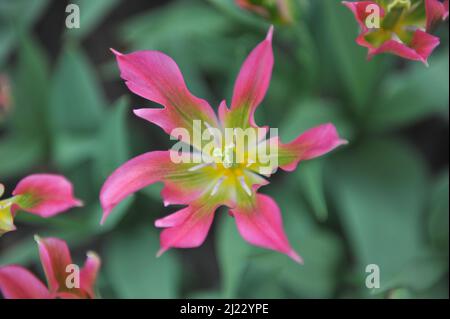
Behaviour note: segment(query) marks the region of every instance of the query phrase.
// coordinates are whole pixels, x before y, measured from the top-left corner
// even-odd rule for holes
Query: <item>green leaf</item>
[[[222,0],[208,0],[209,3],[214,6],[225,14],[237,21],[247,25],[247,27],[262,28],[266,28],[268,22],[264,20],[250,12],[239,7],[234,1]]]
[[[141,190],[141,194],[142,193],[150,198],[154,200],[161,201],[161,196],[160,194],[163,188],[163,183],[157,183],[150,185]]]
[[[49,125],[46,121],[49,86],[49,77],[48,62],[44,53],[36,42],[31,38],[23,36],[20,41],[19,59],[18,61],[13,94],[14,98],[13,119],[14,130],[35,139],[40,135],[45,135]]]
[[[247,257],[251,251],[251,247],[241,238],[237,230],[234,219],[224,215],[219,222],[219,225],[217,245],[218,256],[221,274],[221,284],[222,296],[225,298],[233,298],[237,297],[238,290],[240,286],[242,277],[247,265],[248,261]]]
[[[125,98],[121,98],[110,108],[104,117],[95,148],[95,160],[94,164],[96,173],[96,178],[100,186],[113,171],[129,159],[128,134],[128,130],[126,126],[126,120],[130,110],[128,106],[128,100]]]
[[[441,174],[434,183],[430,200],[430,205],[428,213],[428,229],[431,242],[435,248],[448,255],[449,249],[449,177],[449,173],[448,170]]]
[[[217,35],[230,28],[229,22],[223,15],[206,5],[192,1],[180,1],[169,5],[165,6],[158,10],[153,10],[149,12],[133,18],[125,22],[120,29],[120,34],[124,41],[131,43],[133,49],[163,49],[178,41],[187,39],[212,38],[212,35]]]
[[[16,241],[12,244],[6,249],[0,252],[0,266],[14,264],[20,265],[24,265],[38,259],[38,253],[35,241],[30,237],[32,236],[28,236],[24,239]],[[4,240],[4,238],[1,239]]]
[[[401,271],[408,263],[421,256],[427,249],[421,234],[421,214],[423,210],[428,187],[427,171],[424,164],[416,152],[403,143],[392,140],[369,140],[365,144],[340,154],[331,161],[327,171],[329,191],[334,197],[340,218],[356,260],[356,274],[364,279],[366,264],[377,264],[380,268],[382,289],[384,279],[391,278]],[[364,282],[360,282],[360,287],[364,287]]]
[[[253,267],[264,271],[263,278],[276,278],[277,285],[284,287],[290,294],[284,297],[307,298],[331,298],[337,286],[339,279],[337,275],[343,254],[343,247],[339,238],[330,232],[316,225],[311,218],[311,214],[302,200],[298,197],[294,191],[287,192],[277,188],[273,197],[278,203],[282,211],[285,231],[293,248],[304,258],[304,265],[299,265],[284,255],[276,252],[267,251],[250,259]],[[295,189],[295,181],[291,178],[283,188]]]
[[[64,170],[70,169],[91,158],[96,149],[97,145],[91,134],[61,134],[53,137],[53,159],[58,167]]]
[[[349,121],[346,117],[341,106],[335,102],[314,98],[305,98],[296,103],[285,116],[280,128],[280,134],[284,142],[291,141],[307,130],[319,125],[327,123],[333,123],[338,131],[341,137],[351,141],[355,134],[354,129]]]
[[[18,26],[23,27],[30,27],[39,17],[44,11],[49,2],[48,0],[36,0],[31,2],[27,0],[17,0],[13,1],[3,0],[0,3],[0,18],[2,22],[6,20]]]
[[[173,298],[177,296],[177,292],[178,270],[176,262],[171,252],[165,254],[159,258],[154,257],[158,249],[158,239],[156,233],[151,230],[153,226],[149,226],[138,229],[130,230],[115,234],[108,239],[108,244],[105,250],[105,270],[116,293],[119,298]]]
[[[324,164],[322,160],[315,159],[315,160],[302,163],[300,167],[294,173],[298,181],[298,183],[302,192],[311,206],[318,220],[324,222],[328,217],[328,211],[324,188],[324,172],[323,174]]]
[[[382,288],[376,293],[384,293],[390,290],[401,288],[406,288],[416,293],[423,291],[437,283],[448,271],[448,258],[446,257],[433,254],[428,254],[415,259],[409,262],[402,267],[402,270],[391,277],[384,278]]]
[[[48,73],[47,62],[44,55],[37,44],[30,38],[24,36],[20,40],[21,45],[18,58],[17,69],[14,79],[13,91],[14,105],[11,121],[13,132],[10,137],[6,138],[0,142],[0,175],[3,177],[13,176],[24,171],[28,171],[42,160],[45,155],[48,136],[46,117],[47,106],[48,102]]]
[[[48,4],[49,0],[37,0],[33,1],[23,0],[18,0],[12,1],[2,0],[0,3],[0,67],[3,66],[7,56],[14,48],[18,39],[19,39],[21,34],[25,34],[26,32],[44,12]]]
[[[94,69],[88,62],[86,58],[81,52],[74,48],[70,47],[65,49],[59,61],[52,79],[52,84],[50,102],[50,116],[52,127],[54,134],[87,133],[96,131],[101,122],[105,103],[99,84],[95,76]]]
[[[73,3],[78,5],[80,10],[80,28],[68,29],[66,31],[66,35],[74,38],[81,39],[86,36],[90,34],[101,22],[114,8],[119,2],[118,0],[98,0],[94,1],[88,0],[78,0]]]
[[[28,171],[39,163],[44,157],[43,146],[31,139],[19,138],[8,138],[0,141],[0,176],[3,178],[12,177],[20,173]]]
[[[115,207],[113,212],[109,216],[105,223],[101,226],[100,223],[103,213],[102,209],[99,204],[94,204],[91,208],[88,214],[88,224],[86,227],[92,228],[92,233],[105,233],[110,231],[116,228],[120,223],[126,214],[132,206],[135,199],[135,195],[131,195],[122,201]]]
[[[3,66],[4,62],[6,59],[8,55],[12,50],[15,43],[15,34],[11,26],[7,25],[2,23],[1,25],[0,23],[0,66]]]
[[[415,64],[409,68],[402,72],[392,74],[384,80],[376,101],[369,117],[369,129],[376,130],[380,130],[397,129],[402,126],[408,125],[428,116],[441,112],[448,112],[449,102],[449,53],[447,51],[430,58],[430,67],[426,67],[421,64]]]

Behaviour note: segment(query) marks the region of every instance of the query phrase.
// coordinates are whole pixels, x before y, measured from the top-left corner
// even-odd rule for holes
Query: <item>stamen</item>
[[[212,156],[220,159],[222,158],[222,152],[220,148],[215,148],[213,151],[212,155],[214,155]]]
[[[233,166],[233,162],[234,158],[233,153],[234,153],[233,148],[234,150],[235,144],[233,143],[226,146],[224,152],[223,165],[225,168],[229,168]]]
[[[13,201],[14,197],[11,198],[7,199],[6,199],[2,201],[0,201],[0,209],[5,209],[13,205]]]
[[[244,190],[249,196],[252,196],[252,192],[249,187],[245,182],[245,177],[240,175],[239,180],[241,186]]]
[[[209,166],[212,164],[210,163],[204,163],[197,165],[190,168],[187,170],[191,172],[196,171],[207,166]]]
[[[217,133],[216,131],[209,123],[205,121],[205,126],[206,126],[208,131],[212,133],[214,137],[214,141],[215,145],[219,148],[221,148],[221,136],[216,134]]]
[[[225,176],[222,176],[217,182],[211,192],[211,196],[214,196],[217,192],[219,188],[223,182],[225,178]]]

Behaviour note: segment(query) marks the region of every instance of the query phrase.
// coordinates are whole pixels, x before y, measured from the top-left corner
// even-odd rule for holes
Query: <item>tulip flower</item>
[[[273,22],[283,24],[292,24],[294,21],[294,12],[296,8],[294,8],[294,1],[290,0],[235,0],[236,4],[243,9],[251,11]]]
[[[430,34],[434,26],[440,21],[444,21],[448,16],[448,0],[441,2],[438,0],[375,0],[373,1],[362,1],[350,2],[344,1],[343,4],[351,10],[355,17],[361,29],[361,32],[355,41],[360,45],[368,49],[368,58],[370,59],[375,55],[383,53],[391,53],[409,60],[420,61],[427,65],[428,58],[440,42],[439,38]]]
[[[62,176],[50,174],[35,174],[24,178],[17,185],[12,194],[11,198],[0,200],[0,235],[16,229],[14,225],[14,217],[17,210],[22,210],[32,214],[47,218],[52,217],[65,211],[73,207],[81,206],[82,202],[74,197],[72,184],[67,179]],[[0,198],[3,194],[4,190],[4,186],[0,184]]]
[[[55,238],[40,238],[36,236],[35,238],[38,244],[40,258],[45,274],[47,280],[48,286],[26,269],[20,266],[12,265],[0,267],[0,291],[6,299],[53,299],[57,298],[68,299],[91,299],[95,298],[94,287],[98,271],[101,263],[99,258],[94,252],[89,252],[84,266],[80,269],[73,262],[67,244],[62,240]]]
[[[161,195],[165,205],[185,205],[186,207],[166,217],[157,220],[154,226],[164,228],[160,240],[161,248],[158,255],[173,247],[182,248],[198,247],[204,242],[218,207],[225,206],[230,209],[230,215],[234,217],[239,231],[243,238],[253,245],[275,250],[287,255],[296,261],[301,263],[301,258],[292,248],[283,229],[281,212],[273,198],[257,192],[258,188],[269,183],[267,179],[278,167],[286,171],[294,171],[299,162],[322,155],[345,143],[338,135],[333,124],[324,124],[309,130],[288,144],[282,144],[277,136],[265,139],[268,128],[257,127],[253,115],[268,90],[274,60],[272,48],[272,38],[273,28],[271,27],[265,39],[250,54],[245,61],[236,80],[230,109],[224,100],[219,107],[218,118],[209,103],[189,92],[179,68],[169,56],[157,51],[141,51],[125,54],[114,51],[123,79],[130,90],[140,96],[164,106],[164,108],[144,108],[133,111],[136,115],[159,126],[174,138],[192,146],[194,154],[185,150],[154,151],[135,157],[120,167],[109,176],[101,189],[100,200],[103,210],[103,223],[118,203],[131,194],[153,183],[163,182],[164,186]],[[231,142],[219,137],[223,131],[238,132],[244,130],[257,136],[257,143],[251,148],[242,147],[236,138]],[[186,137],[203,134],[210,133],[213,147],[207,147],[197,141]],[[261,150],[273,147],[279,151],[254,158],[245,155],[257,149],[259,154]],[[185,157],[193,161],[177,161],[179,153]]]
[[[8,79],[5,75],[0,74],[0,114],[8,112],[11,106],[11,94],[10,83]]]

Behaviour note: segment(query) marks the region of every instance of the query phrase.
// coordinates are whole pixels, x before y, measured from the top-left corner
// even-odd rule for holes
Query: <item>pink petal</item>
[[[427,31],[430,31],[435,23],[442,21],[448,18],[448,0],[445,0],[444,3],[441,2],[437,0],[425,0],[425,5],[427,21]]]
[[[236,81],[231,106],[231,110],[235,112],[242,112],[244,115],[244,120],[248,120],[251,126],[255,127],[254,118],[253,116],[256,109],[263,99],[269,87],[274,61],[272,46],[273,27],[270,28],[264,41],[257,45],[249,55],[242,66]],[[246,127],[247,123],[243,123],[240,127]]]
[[[66,281],[68,273],[66,271],[66,267],[72,263],[72,261],[69,249],[66,243],[62,240],[55,238],[40,238],[36,236],[36,240],[38,244],[40,257],[48,283],[51,292],[54,293],[63,291],[67,292]]]
[[[135,114],[145,119],[162,127],[166,133],[171,134],[173,129],[178,128],[186,128],[192,133],[194,120],[200,120],[207,123],[213,127],[217,127],[218,123],[215,113],[207,102],[192,95],[187,88],[180,70],[175,62],[169,56],[157,51],[140,51],[129,54],[122,54],[113,50],[116,55],[117,61],[121,72],[121,76],[126,82],[126,84],[131,91],[140,96],[164,106],[164,109],[144,109],[136,110]],[[191,141],[184,141],[188,143]]]
[[[444,12],[443,19],[446,20],[448,18],[449,14],[449,0],[444,0],[444,7],[445,11]]]
[[[95,298],[94,288],[97,277],[98,272],[100,268],[101,264],[100,258],[93,252],[89,252],[87,255],[87,258],[83,268],[81,269],[80,276],[80,281],[81,289],[88,294],[90,298]]]
[[[162,231],[160,238],[161,249],[158,253],[158,256],[173,247],[180,248],[191,248],[201,246],[207,235],[213,220],[215,211],[217,206],[211,208],[210,205],[196,206],[189,206],[178,211],[155,222],[155,227],[162,227],[167,228]]]
[[[380,9],[380,14],[382,18],[385,14],[384,9],[375,2],[373,1],[362,1],[352,2],[344,1],[341,3],[351,10],[355,17],[362,30],[367,30],[366,21],[367,17],[371,13],[366,11],[367,6],[371,5],[375,5],[379,7]]]
[[[14,196],[20,195],[24,196],[16,202],[20,208],[26,211],[46,218],[56,215],[76,206],[81,206],[82,202],[74,197],[72,184],[63,176],[50,174],[35,174],[26,177],[20,181],[13,192]]]
[[[429,34],[420,30],[416,30],[414,34],[413,38],[409,46],[395,40],[389,40],[382,44],[379,48],[373,49],[369,49],[369,58],[370,58],[377,54],[386,53],[391,53],[410,60],[418,61],[422,62],[427,65],[428,58],[433,51],[440,43],[439,38]]]
[[[0,289],[5,299],[49,299],[52,297],[46,286],[28,270],[19,266],[6,266],[0,268]]]
[[[251,244],[261,247],[278,251],[287,255],[298,263],[303,263],[302,259],[292,248],[283,229],[282,219],[279,207],[271,197],[257,193],[255,207],[251,210],[237,207],[230,212],[235,218],[238,230],[242,237]]]
[[[340,138],[334,125],[329,123],[328,124],[324,124],[311,129],[302,134],[293,141],[287,144],[283,144],[279,143],[278,149],[279,155],[279,164],[282,169],[288,171],[294,171],[300,161],[312,159],[323,155],[331,151],[339,146],[347,143],[347,141]]]
[[[171,163],[169,151],[156,151],[143,154],[132,159],[117,169],[108,177],[101,190],[100,195],[100,199],[103,210],[103,214],[102,223],[103,223],[116,205],[131,194],[149,185],[159,181],[166,175],[168,167]]]

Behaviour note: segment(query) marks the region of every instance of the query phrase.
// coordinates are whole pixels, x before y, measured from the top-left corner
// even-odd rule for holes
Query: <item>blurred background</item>
[[[294,174],[279,172],[262,191],[274,197],[281,207],[287,234],[294,247],[305,259],[305,266],[299,266],[283,255],[248,245],[238,234],[233,219],[228,217],[225,210],[219,211],[205,244],[197,249],[173,249],[158,259],[159,231],[153,225],[154,220],[175,211],[175,207],[164,208],[159,193],[162,185],[153,185],[124,201],[114,212],[104,226],[100,226],[101,210],[98,199],[99,190],[106,177],[118,166],[134,156],[153,150],[165,150],[171,145],[169,138],[161,129],[134,116],[132,108],[157,106],[129,92],[121,80],[110,47],[126,53],[136,50],[161,50],[174,58],[180,67],[190,90],[216,108],[223,97],[230,101],[234,81],[242,62],[253,47],[265,37],[270,21],[237,7],[233,0],[124,1],[112,0],[73,0],[81,9],[81,28],[68,30],[65,25],[67,1],[33,0],[0,0],[0,85],[8,98],[0,108],[0,180],[6,187],[5,196],[9,196],[18,180],[31,173],[44,172],[63,173],[74,183],[77,197],[83,199],[86,206],[48,220],[23,213],[17,215],[18,231],[6,234],[0,240],[0,265],[22,264],[44,279],[33,235],[56,236],[68,241],[78,263],[83,262],[86,250],[97,250],[103,262],[98,285],[99,296],[108,298],[448,298],[449,210],[448,142],[449,138],[449,69],[448,24],[442,25],[436,32],[442,42],[430,59],[430,66],[385,55],[366,62],[366,50],[354,44],[358,28],[351,12],[336,0],[299,0],[293,24],[276,24],[274,39],[275,66],[269,93],[256,113],[257,123],[278,127],[283,141],[287,142],[303,131],[324,122],[333,122],[350,144],[320,159],[302,163]],[[380,265],[381,289],[371,289],[365,287],[367,264]]]

